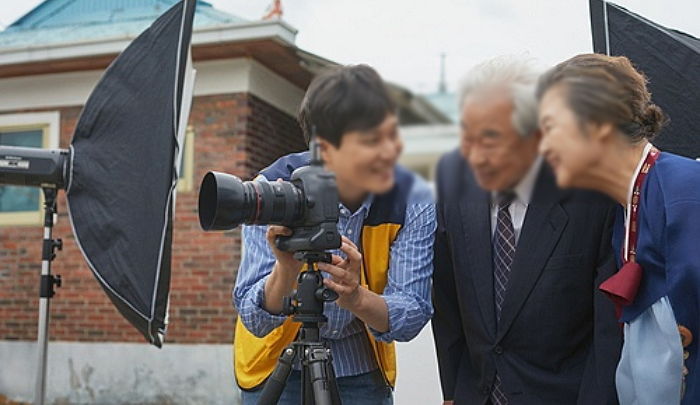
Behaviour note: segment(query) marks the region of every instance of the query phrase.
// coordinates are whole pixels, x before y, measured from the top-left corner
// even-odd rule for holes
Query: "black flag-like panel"
[[[658,138],[654,139],[654,144],[664,150],[693,158],[700,158],[700,39],[679,31],[664,27],[633,13],[618,5],[600,0],[590,0],[590,6],[594,51],[598,53],[627,56],[648,78],[653,101],[663,109],[670,119],[669,125],[664,128]]]
[[[173,205],[177,177],[178,136],[182,112],[188,114],[189,99],[182,102],[195,6],[195,0],[183,0],[168,10],[126,48],[108,68],[90,96],[82,112],[71,143],[72,173],[67,190],[68,208],[75,236],[82,252],[95,276],[120,313],[142,333],[150,343],[160,347],[166,327],[170,274]]]

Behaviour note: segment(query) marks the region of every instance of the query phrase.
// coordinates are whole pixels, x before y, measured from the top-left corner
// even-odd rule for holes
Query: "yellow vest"
[[[240,320],[236,321],[234,344],[234,369],[237,382],[240,387],[247,390],[252,389],[262,384],[272,372],[283,349],[293,342],[301,325],[288,318],[281,326],[275,329],[263,338],[259,338],[248,331]],[[388,273],[390,248],[401,226],[400,224],[387,223],[373,226],[364,225],[362,232],[363,260],[362,285],[377,294],[382,294],[387,282]],[[396,360],[394,343],[386,343],[375,340],[372,334],[367,330],[368,336],[373,347],[377,363],[382,371],[386,382],[393,388],[396,380]]]

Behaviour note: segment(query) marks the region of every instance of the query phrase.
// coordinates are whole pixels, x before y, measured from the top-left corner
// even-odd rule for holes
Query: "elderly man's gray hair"
[[[477,92],[495,90],[503,88],[510,90],[514,107],[512,119],[512,123],[517,132],[522,136],[528,136],[538,129],[536,86],[540,72],[534,68],[532,59],[513,56],[501,56],[481,63],[470,70],[461,82],[459,96],[459,106],[461,110],[467,97],[472,94]]]

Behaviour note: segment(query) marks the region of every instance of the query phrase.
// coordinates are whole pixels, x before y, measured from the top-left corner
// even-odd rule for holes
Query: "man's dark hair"
[[[355,65],[335,68],[316,77],[311,83],[301,104],[298,117],[305,139],[308,143],[314,131],[319,136],[339,148],[343,134],[350,131],[367,130],[379,125],[389,113],[395,113],[396,107],[389,94],[387,87],[377,72],[372,68],[366,65]]]

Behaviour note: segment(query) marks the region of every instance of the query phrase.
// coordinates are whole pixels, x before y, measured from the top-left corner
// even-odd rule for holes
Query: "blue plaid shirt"
[[[416,336],[432,316],[432,309],[430,293],[431,283],[434,233],[436,228],[435,209],[431,190],[422,179],[417,178],[408,197],[405,222],[391,248],[388,281],[382,296],[387,304],[389,315],[389,330],[383,333],[370,329],[376,339],[385,342],[410,340]],[[273,315],[263,309],[264,297],[264,286],[276,260],[266,240],[266,226],[243,226],[243,237],[244,249],[233,294],[233,299],[241,320],[248,330],[258,337],[264,336],[282,324],[286,317],[282,315]],[[357,375],[374,370],[378,367],[363,322],[334,302],[325,304],[324,313],[328,318],[328,323],[322,325],[320,330],[322,339],[326,341],[331,349],[336,376],[340,377]],[[371,194],[353,214],[340,203],[338,231],[353,241],[358,247],[362,226],[374,199]],[[342,252],[335,250],[334,254],[344,256]]]

